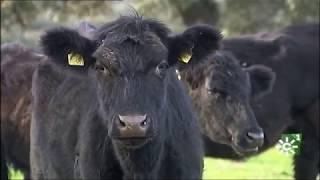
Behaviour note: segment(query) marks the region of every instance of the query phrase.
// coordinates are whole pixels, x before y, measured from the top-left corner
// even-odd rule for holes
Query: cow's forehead
[[[122,17],[112,22],[106,24],[97,30],[95,34],[95,39],[101,43],[103,42],[101,41],[116,42],[120,43],[128,39],[138,42],[149,41],[165,41],[170,31],[165,25],[161,23],[154,20],[146,19],[142,19],[141,17],[137,17]]]
[[[102,26],[95,34],[95,39],[98,43],[98,47],[95,53],[94,53],[98,60],[111,65],[116,64],[116,68],[122,71],[146,71],[152,67],[154,67],[162,61],[167,59],[168,50],[166,46],[169,30],[166,26],[156,21],[150,20],[145,20],[140,17],[122,17],[115,21]]]
[[[248,80],[247,73],[238,65],[222,65],[224,66],[218,65],[213,65],[210,67],[210,71],[209,78],[211,78],[213,80],[224,81],[228,81],[229,83],[238,84],[238,83],[246,85]]]
[[[167,60],[168,52],[167,48],[160,41],[153,39],[145,40],[141,41],[130,38],[126,38],[121,41],[105,40],[96,51],[94,55],[97,59],[105,64],[122,72],[136,72],[136,71],[140,72],[144,71],[145,72],[152,68],[156,66],[161,62]]]
[[[100,43],[100,45],[104,46],[121,45],[124,43],[129,42],[130,42],[136,45],[146,45],[144,44],[153,45],[164,46],[163,42],[155,33],[151,32],[145,32],[138,34],[129,34],[113,32],[112,32],[105,34],[105,36],[103,39],[99,39]]]
[[[250,87],[250,84],[248,76],[246,72],[241,67],[239,63],[236,59],[228,57],[227,55],[223,54],[218,55],[214,56],[208,67],[207,71],[209,71],[207,78],[207,79],[210,83],[207,85],[222,86],[219,88],[222,88],[226,90],[233,91],[233,92],[238,91],[238,93],[242,92],[246,92],[246,88]]]

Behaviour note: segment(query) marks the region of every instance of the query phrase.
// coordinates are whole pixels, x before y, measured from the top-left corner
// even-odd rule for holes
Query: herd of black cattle
[[[124,16],[99,28],[87,23],[81,23],[79,27],[72,29],[61,27],[48,30],[40,38],[41,51],[30,49],[19,43],[9,43],[1,45],[1,179],[8,179],[8,163],[23,171],[25,178],[42,179],[67,179],[71,178],[100,179],[202,179],[203,155],[231,159],[240,159],[262,152],[275,145],[282,133],[302,133],[302,142],[300,153],[294,156],[294,179],[316,179],[320,167],[319,152],[319,24],[292,25],[277,31],[260,33],[230,38],[223,38],[219,31],[207,25],[198,25],[187,28],[183,33],[174,34],[162,23],[137,16]],[[73,55],[78,57],[78,64],[70,64],[70,59]],[[177,76],[176,69],[180,72],[181,80]]]

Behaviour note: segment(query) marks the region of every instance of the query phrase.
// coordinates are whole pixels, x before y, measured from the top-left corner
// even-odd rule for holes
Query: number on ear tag
[[[188,63],[190,60],[192,56],[192,53],[188,52],[184,52],[186,53],[182,53],[179,57],[179,59],[178,57],[179,61],[181,61],[185,63]]]
[[[80,54],[74,53],[69,53],[68,56],[68,64],[72,66],[84,66],[84,59]]]

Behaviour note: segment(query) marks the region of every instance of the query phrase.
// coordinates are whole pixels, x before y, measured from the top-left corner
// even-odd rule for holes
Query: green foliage
[[[137,4],[137,9],[142,11],[149,16],[164,19],[169,22],[171,21],[175,22],[177,19],[185,25],[189,25],[193,23],[205,23],[215,25],[217,24],[221,29],[223,29],[226,35],[234,35],[248,33],[254,33],[260,31],[265,31],[280,28],[291,24],[311,22],[319,22],[319,0],[236,0],[203,0],[199,1],[193,0],[144,0],[140,1],[131,1]]]
[[[22,0],[6,0],[1,3],[1,42],[13,41],[18,40],[24,43],[35,46],[41,31],[50,27],[61,24],[73,27],[80,20],[86,20],[95,24],[109,21],[121,14],[125,14],[133,8],[137,9],[139,13],[145,16],[158,19],[169,25],[169,27],[176,31],[181,31],[187,26],[197,23],[206,23],[216,25],[224,31],[225,35],[232,35],[271,30],[295,23],[314,22],[319,22],[319,6],[320,0],[236,0],[135,0],[113,1],[90,0],[72,1],[55,0],[56,1]]]
[[[180,31],[184,28],[183,21],[179,13],[176,8],[172,7],[170,1],[172,0],[161,0],[163,1],[155,0],[148,0],[150,1],[144,0],[140,1],[136,0],[133,0],[132,3],[133,7],[137,9],[139,13],[147,17],[151,17],[154,18],[156,17],[169,25],[170,28]]]
[[[245,0],[237,1],[227,0],[225,1],[221,1],[221,10],[222,14],[219,23],[220,27],[224,28],[228,33],[234,35],[236,34],[253,33],[260,31],[272,30],[277,28],[286,26],[290,24],[302,23],[311,22],[319,22],[319,0],[307,0],[309,1],[301,0]]]
[[[35,46],[38,39],[41,31],[50,27],[62,24],[68,26],[73,26],[79,22],[79,20],[88,20],[93,23],[98,23],[105,22],[108,17],[111,17],[113,13],[112,8],[113,2],[99,1],[68,1],[58,0],[54,1],[24,0],[7,0],[1,3],[1,43],[11,41],[18,41]]]

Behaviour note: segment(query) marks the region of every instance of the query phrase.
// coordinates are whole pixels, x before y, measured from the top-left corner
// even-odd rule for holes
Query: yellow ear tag
[[[69,53],[68,56],[68,64],[72,66],[84,66],[84,61],[83,57],[79,54],[75,53]]]
[[[183,62],[186,63],[188,63],[190,60],[192,56],[192,53],[188,52],[184,52],[186,53],[182,53],[179,57],[178,59]]]

